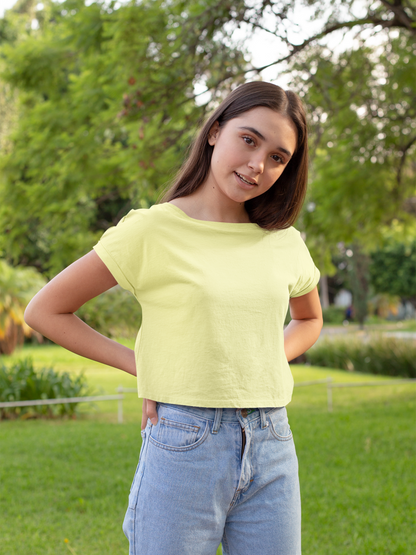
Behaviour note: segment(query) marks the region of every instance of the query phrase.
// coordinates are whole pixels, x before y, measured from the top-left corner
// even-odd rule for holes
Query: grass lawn
[[[303,555],[415,554],[416,540],[413,530],[415,511],[415,483],[416,383],[372,388],[365,387],[333,390],[334,412],[327,413],[325,385],[297,387],[288,410],[300,464],[303,524]],[[128,552],[127,542],[121,529],[129,488],[137,462],[140,445],[140,403],[135,394],[126,394],[124,405],[125,424],[117,425],[117,402],[98,402],[94,408],[84,404],[80,417],[74,421],[22,421],[0,422],[0,551],[2,555],[122,555]],[[118,371],[83,359],[54,346],[26,348],[3,361],[30,355],[39,366],[53,364],[56,369],[77,372],[84,370],[92,387],[101,392],[114,393],[117,386],[134,387],[135,379]],[[331,376],[336,382],[359,381],[382,381],[386,378],[325,369],[292,366],[296,383]]]

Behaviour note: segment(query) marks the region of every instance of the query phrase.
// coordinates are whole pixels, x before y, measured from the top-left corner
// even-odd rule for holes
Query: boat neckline
[[[173,211],[180,217],[187,220],[201,224],[208,225],[212,225],[216,227],[231,227],[234,229],[238,228],[253,229],[262,229],[258,224],[251,222],[223,222],[197,219],[190,216],[177,206],[169,202],[159,204],[159,206],[163,205],[163,204],[173,208]]]

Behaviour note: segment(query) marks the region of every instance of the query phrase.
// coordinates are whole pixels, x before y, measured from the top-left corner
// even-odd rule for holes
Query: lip
[[[245,189],[250,190],[257,186],[257,184],[254,180],[243,174],[238,174],[238,173],[234,171],[234,175],[235,175],[237,181],[241,187]],[[240,176],[247,180],[252,182],[252,184],[247,183],[240,178],[239,176]]]

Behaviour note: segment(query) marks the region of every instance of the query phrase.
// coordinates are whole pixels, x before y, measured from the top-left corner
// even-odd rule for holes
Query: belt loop
[[[261,429],[264,429],[268,427],[269,425],[268,421],[267,420],[266,413],[264,408],[259,408],[261,423]]]
[[[213,422],[212,432],[213,434],[217,434],[220,428],[221,421],[222,417],[222,408],[216,408],[215,411],[214,424]]]

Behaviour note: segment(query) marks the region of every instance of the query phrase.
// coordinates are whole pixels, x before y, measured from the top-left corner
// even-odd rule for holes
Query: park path
[[[323,326],[319,339],[326,337],[332,337],[342,335],[350,334],[356,337],[367,337],[369,332],[379,331],[386,337],[395,337],[401,339],[416,340],[416,332],[409,331],[391,330],[382,331],[384,330],[377,326],[370,326],[366,327],[362,330],[360,330],[358,324],[350,324],[347,326]]]

